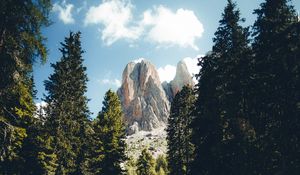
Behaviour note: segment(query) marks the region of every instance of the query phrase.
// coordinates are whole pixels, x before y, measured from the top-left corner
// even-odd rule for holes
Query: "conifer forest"
[[[240,11],[238,1],[226,0],[226,6],[218,14],[220,18],[212,39],[212,46],[206,54],[197,58],[198,71],[195,85],[185,84],[170,101],[170,108],[165,128],[167,145],[165,154],[153,155],[149,146],[139,150],[136,158],[129,156],[128,127],[124,118],[123,100],[118,93],[131,93],[124,91],[117,91],[108,88],[94,118],[88,104],[90,100],[87,96],[89,79],[88,68],[85,63],[84,32],[71,29],[65,37],[61,38],[56,50],[59,56],[56,62],[51,62],[51,73],[43,83],[45,91],[43,98],[46,105],[38,109],[35,102],[37,90],[33,73],[37,64],[41,66],[49,61],[47,38],[44,33],[54,22],[50,18],[54,3],[50,0],[0,0],[0,175],[136,175],[300,175],[300,17],[291,0],[264,0],[252,11],[256,20],[249,26],[244,24],[245,20]]]

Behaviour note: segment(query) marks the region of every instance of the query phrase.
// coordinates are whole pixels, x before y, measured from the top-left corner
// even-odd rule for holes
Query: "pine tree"
[[[198,76],[199,82],[197,85],[197,91],[198,97],[196,103],[195,118],[192,123],[193,133],[193,142],[196,148],[195,152],[196,156],[193,164],[192,174],[253,174],[253,164],[249,157],[255,149],[254,148],[255,131],[249,122],[248,107],[247,100],[249,96],[247,92],[249,84],[250,74],[249,70],[251,50],[249,46],[248,35],[249,35],[248,28],[244,28],[238,24],[244,21],[240,16],[239,10],[236,10],[236,4],[229,0],[220,21],[220,25],[215,33],[214,44],[212,52],[200,60],[199,64],[202,68]]]
[[[147,149],[143,149],[140,156],[139,157],[137,161],[137,175],[155,175],[155,161],[150,152],[147,151]]]
[[[168,165],[166,157],[163,155],[159,155],[156,159],[155,168],[156,174],[159,175],[165,175],[169,173],[168,170]]]
[[[46,61],[46,48],[44,44],[45,39],[41,33],[41,28],[49,25],[48,15],[51,8],[50,1],[46,0],[40,1],[34,1],[26,0],[22,1],[12,0],[0,1],[0,59],[0,129],[1,127],[0,138],[1,145],[0,150],[0,171],[4,174],[17,174],[21,171],[23,163],[23,159],[20,155],[25,137],[30,137],[26,131],[31,124],[31,119],[35,110],[33,99],[33,89],[32,68],[33,62],[40,57],[42,61]]]
[[[298,97],[299,91],[296,87],[295,83],[299,78],[294,74],[298,71],[295,66],[300,64],[294,58],[289,56],[290,48],[297,46],[292,44],[293,40],[289,37],[288,31],[297,21],[297,16],[293,7],[289,4],[290,0],[277,0],[275,1],[267,0],[260,5],[260,9],[254,10],[258,17],[254,24],[253,32],[254,40],[253,47],[255,55],[253,61],[252,85],[253,89],[250,90],[252,98],[250,110],[251,108],[253,119],[253,123],[257,131],[258,141],[260,156],[258,159],[262,165],[259,170],[264,174],[274,174],[279,173],[286,174],[290,174],[295,171],[298,166],[294,163],[300,161],[294,158],[290,159],[288,157],[298,151],[292,153],[290,147],[298,139],[292,131],[291,133],[291,128],[296,131],[299,126],[295,125],[299,116],[296,105],[298,100],[294,99]],[[299,39],[299,34],[295,33],[294,37]]]
[[[170,115],[168,119],[167,138],[168,146],[168,158],[170,173],[176,175],[181,175],[190,173],[190,164],[193,159],[193,151],[194,147],[191,143],[191,131],[190,126],[192,118],[193,105],[195,100],[195,97],[193,93],[193,89],[188,86],[184,86],[181,91],[176,94],[171,106],[171,110]]]
[[[287,44],[280,49],[281,56],[282,55],[286,61],[285,66],[285,77],[284,96],[285,98],[283,106],[285,112],[285,116],[280,119],[282,126],[278,130],[277,134],[280,134],[278,141],[277,141],[280,145],[282,153],[284,165],[281,170],[287,174],[292,174],[300,171],[300,145],[296,143],[298,143],[300,139],[299,137],[300,125],[299,119],[300,115],[300,60],[299,62],[300,54],[300,23],[299,19],[298,22],[290,26],[283,34],[283,43]]]
[[[121,166],[121,163],[125,163],[126,159],[125,150],[126,146],[125,139],[125,126],[123,120],[123,115],[120,101],[116,93],[111,90],[108,90],[105,95],[102,109],[94,123],[93,145],[93,149],[91,167],[93,174],[116,174],[114,175],[124,174],[124,170]]]
[[[126,172],[127,175],[137,175],[136,172],[136,161],[134,157],[128,157],[128,161],[127,159],[125,166]]]
[[[24,166],[22,170],[23,173],[30,174],[45,174],[54,175],[57,167],[57,156],[54,152],[54,150],[52,144],[53,140],[54,140],[52,136],[49,135],[47,130],[45,129],[43,124],[40,121],[40,119],[35,119],[37,120],[33,123],[36,125],[32,125],[27,131],[28,134],[29,132],[30,137],[27,137],[24,141],[24,145],[22,148],[22,156],[24,159]]]
[[[69,37],[66,37],[61,49],[62,57],[60,61],[52,65],[54,72],[45,83],[46,90],[48,91],[48,95],[46,96],[45,100],[48,105],[46,110],[47,116],[46,126],[54,140],[53,143],[54,149],[57,156],[57,162],[58,166],[55,174],[78,174],[82,173],[82,165],[85,161],[84,148],[85,150],[85,141],[87,137],[87,130],[89,123],[89,118],[88,120],[89,111],[87,105],[87,97],[84,95],[87,89],[86,83],[87,83],[86,67],[83,66],[82,50],[80,40],[80,32],[76,33],[70,32]]]

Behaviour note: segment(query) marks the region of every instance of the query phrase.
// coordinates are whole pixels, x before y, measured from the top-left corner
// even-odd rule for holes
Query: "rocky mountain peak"
[[[170,105],[165,93],[161,85],[160,79],[155,66],[148,61],[144,59],[137,62],[129,62],[123,72],[122,81],[122,85],[118,92],[122,105],[125,117],[125,120],[128,126],[128,134],[133,133],[137,130],[144,130],[149,131],[155,128],[165,125],[169,112]]]
[[[185,62],[181,60],[177,65],[175,78],[170,82],[172,90],[173,96],[175,96],[177,92],[181,90],[184,85],[189,85],[194,86],[194,82],[192,78],[192,76],[189,72],[187,66]]]
[[[170,83],[165,82],[164,81],[162,85],[167,95],[169,101],[172,102],[173,99],[178,91],[180,91],[184,85],[187,85],[194,86],[194,82],[192,78],[192,76],[189,72],[186,63],[182,60],[179,62],[178,62],[176,70],[176,74],[174,78]]]
[[[162,84],[159,77],[157,70],[153,64],[148,61],[144,59],[140,59],[137,61],[131,62],[127,64],[123,72],[122,79],[122,84],[118,91],[119,96],[121,101],[125,119],[127,126],[127,130],[128,134],[133,134],[140,130],[149,131],[153,130],[153,129],[166,126],[170,108],[170,104],[176,93],[181,90],[184,85],[194,85],[192,78],[184,61],[180,61],[177,65],[176,75],[174,79],[169,83],[165,82]]]

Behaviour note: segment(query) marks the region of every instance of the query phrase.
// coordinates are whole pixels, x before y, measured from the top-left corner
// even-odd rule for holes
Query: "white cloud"
[[[161,82],[165,82],[163,81],[169,82],[173,80],[176,74],[176,66],[170,65],[166,65],[165,67],[161,67],[157,69]],[[193,79],[196,84],[197,82],[195,75],[199,73],[200,69],[201,68],[197,65],[198,63],[198,58],[202,57],[204,55],[198,55],[194,58],[187,57],[182,59],[185,63],[191,76],[193,76]]]
[[[192,76],[199,73],[200,69],[201,68],[197,65],[198,63],[198,56],[197,58],[193,58],[187,57],[183,59],[183,60],[187,66],[189,72]]]
[[[189,72],[193,77],[194,82],[197,83],[197,81],[195,75],[198,74],[201,68],[202,67],[200,67],[196,64],[198,64],[198,58],[200,58],[204,56],[205,55],[198,55],[194,58],[187,57],[183,59],[183,60],[187,66]]]
[[[142,26],[149,27],[149,31],[146,38],[153,42],[157,43],[161,45],[165,45],[169,46],[176,45],[183,47],[191,47],[196,50],[199,50],[195,43],[196,39],[201,38],[204,29],[202,24],[196,16],[193,11],[179,8],[175,13],[169,9],[163,6],[158,7],[154,7],[154,9],[145,11],[143,15]]]
[[[100,82],[103,84],[108,85],[112,85],[118,87],[122,86],[121,85],[121,81],[117,79],[112,79],[114,80],[108,79],[104,79]]]
[[[131,61],[135,63],[140,63],[144,60],[146,60],[144,58],[140,58],[138,59]]]
[[[48,104],[44,101],[41,101],[41,102],[34,104],[36,105],[36,109],[35,116],[37,118],[41,116],[45,116],[46,115],[45,106],[46,108]]]
[[[140,36],[141,32],[140,27],[136,26],[129,26],[133,20],[132,10],[133,6],[130,1],[122,0],[115,0],[107,1],[105,0],[97,6],[90,7],[86,15],[84,22],[85,25],[95,24],[99,24],[103,26],[101,30],[102,35],[102,39],[108,46],[120,39],[124,39],[135,40]]]
[[[64,0],[60,3],[56,2],[55,4],[54,2],[53,9],[51,9],[55,12],[58,12],[58,16],[61,21],[65,24],[71,24],[75,22],[75,21],[72,15],[72,11],[74,7],[74,5],[70,3],[67,3],[66,0]]]
[[[165,82],[163,81],[169,82],[174,79],[176,72],[176,67],[171,65],[167,65],[164,67],[157,68],[159,69],[157,70],[159,75],[160,79],[161,82]]]
[[[47,105],[48,104],[44,101],[40,101],[42,102],[36,103],[36,107],[38,108],[42,107],[46,107]]]
[[[143,12],[140,19],[134,19],[133,11],[134,7],[129,0],[104,0],[99,5],[90,7],[86,14],[84,22],[85,26],[94,24],[95,25],[100,25],[101,38],[104,42],[108,46],[121,39],[126,39],[131,42],[135,41],[139,39],[144,39],[153,43],[158,44],[159,47],[164,46],[170,47],[176,45],[182,47],[191,47],[196,50],[198,50],[195,41],[201,37],[204,30],[203,26],[193,11],[180,8],[174,12],[168,8],[161,5],[157,7],[154,7]]]

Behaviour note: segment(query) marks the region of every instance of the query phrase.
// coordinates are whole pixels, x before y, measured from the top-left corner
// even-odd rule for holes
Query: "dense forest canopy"
[[[91,174],[114,175],[122,174],[137,175],[238,175],[299,174],[300,170],[300,120],[300,20],[290,0],[265,0],[253,11],[257,18],[253,25],[249,27],[242,26],[244,21],[237,4],[231,0],[227,1],[213,39],[213,45],[209,53],[198,59],[199,72],[196,76],[197,82],[195,86],[186,85],[174,96],[166,130],[168,147],[167,154],[154,158],[147,147],[142,150],[137,160],[127,156],[126,131],[121,102],[116,92],[110,89],[106,92],[101,109],[95,119],[90,118],[91,113],[88,106],[87,89],[88,77],[83,55],[81,32],[70,32],[61,43],[59,50],[60,54],[59,61],[51,65],[53,72],[44,83],[47,94],[44,98],[47,105],[38,111],[34,102],[36,92],[33,76],[33,64],[38,61],[45,63],[47,59],[46,39],[41,30],[50,25],[49,14],[52,8],[51,1],[45,0],[8,0],[0,2],[0,150],[0,175],[19,174]]]

